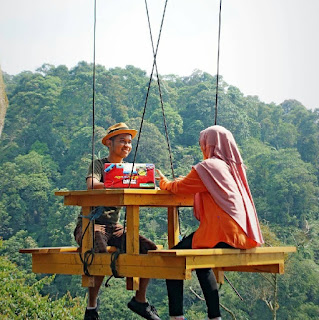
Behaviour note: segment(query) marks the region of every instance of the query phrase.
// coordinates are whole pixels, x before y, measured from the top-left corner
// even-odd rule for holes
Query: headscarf
[[[206,187],[208,191],[218,205],[235,220],[247,235],[250,238],[261,244],[263,240],[254,204],[247,180],[245,167],[241,156],[232,133],[223,127],[215,125],[201,131],[199,143],[202,149],[205,160],[194,166],[200,178]],[[194,203],[194,214],[199,219],[199,209],[201,205],[200,195],[196,193]]]

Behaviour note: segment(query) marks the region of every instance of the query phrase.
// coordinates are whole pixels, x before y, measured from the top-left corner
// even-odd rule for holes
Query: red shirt
[[[165,179],[160,179],[160,188],[164,190],[168,190],[176,194],[191,194],[200,193],[201,203],[199,210],[200,214],[200,224],[193,237],[192,248],[213,248],[218,242],[224,242],[236,248],[247,249],[258,246],[257,242],[249,238],[240,226],[233,220],[231,216],[221,209],[216,203],[211,195],[206,188],[195,169],[193,169],[186,177],[172,181]]]

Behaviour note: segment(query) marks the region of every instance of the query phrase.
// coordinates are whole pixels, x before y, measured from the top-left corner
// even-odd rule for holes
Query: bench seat
[[[126,277],[160,278],[163,279],[190,279],[192,270],[199,268],[213,268],[219,282],[223,283],[223,271],[253,272],[284,273],[284,264],[287,253],[296,252],[296,247],[262,247],[244,250],[238,249],[196,249],[164,250],[160,248],[163,246],[158,246],[160,250],[152,250],[145,254],[120,254],[117,261],[117,270],[120,275]],[[83,266],[79,254],[79,247],[49,247],[47,248],[29,248],[20,250],[21,253],[32,253],[32,264],[33,272],[40,273],[74,274],[83,275]],[[111,253],[115,251],[116,247],[108,247],[108,253],[99,253],[95,254],[93,262],[89,269],[91,275],[111,275],[112,271],[110,267],[111,259]]]

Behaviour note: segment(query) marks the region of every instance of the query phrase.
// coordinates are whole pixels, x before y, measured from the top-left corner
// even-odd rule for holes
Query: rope
[[[111,262],[110,266],[112,271],[112,275],[116,278],[124,278],[118,274],[116,267],[116,262],[120,254],[121,253],[122,253],[120,249],[118,249],[112,253],[111,258]],[[107,286],[108,280],[105,285]]]
[[[95,59],[96,37],[96,0],[94,0],[94,28],[93,32],[94,36],[93,51],[93,69],[92,92],[92,142],[91,140],[92,148],[92,173],[94,173],[94,162],[95,146],[94,148],[95,140],[95,82],[96,76],[95,78],[96,73],[95,68],[96,63]],[[96,218],[96,214],[93,213],[98,208],[94,208],[88,216],[82,216],[90,220],[84,231],[82,235],[80,243],[80,247],[82,247],[83,238],[88,229],[92,221],[92,239],[93,247],[85,252],[83,258],[81,252],[79,254],[83,267],[84,274],[87,276],[91,276],[87,268],[92,264],[94,257],[95,236],[94,235],[94,219]],[[93,188],[93,177],[92,179],[92,190]]]
[[[224,277],[233,290],[240,299],[241,300],[243,301],[244,300],[237,290],[233,285],[230,280],[225,276],[227,275],[224,275]]]
[[[128,188],[132,187],[131,186],[131,180],[133,172],[137,154],[140,138],[144,120],[150,89],[154,71],[155,65],[158,79],[158,72],[156,62],[156,58],[162,31],[166,10],[168,0],[166,0],[165,3],[162,17],[161,22],[157,43],[156,50],[154,50],[154,46],[151,32],[150,28],[151,39],[153,52],[153,63],[148,85],[147,91],[145,99],[144,105],[141,122],[138,134],[138,137],[133,160],[132,167],[130,175],[130,179]],[[111,265],[113,276],[117,277],[118,275],[116,268],[116,261],[121,251],[116,251],[117,253],[112,254]],[[123,253],[124,243],[124,238],[125,240],[124,234],[126,233],[125,229],[126,227],[127,213],[125,209],[123,237],[122,236],[121,250]],[[159,81],[158,82],[161,101],[161,104],[163,104]],[[148,22],[149,20],[149,16],[148,11],[147,4],[146,0],[145,3],[147,12]],[[108,280],[105,285],[108,286]],[[173,168],[171,161],[171,166],[173,170]],[[150,21],[149,23],[149,29],[150,27]],[[166,131],[167,133],[167,128]]]
[[[146,108],[150,90],[152,80],[155,66],[156,64],[156,58],[158,50],[164,20],[166,11],[167,4],[168,0],[166,0],[165,3],[161,22],[157,44],[156,49],[154,53],[154,56],[152,68],[148,84],[147,92],[146,94],[143,112],[140,126],[138,136],[133,162],[132,169],[130,177],[129,187],[130,189],[131,183],[131,176],[132,178],[133,169],[136,159],[139,143],[145,115]]]
[[[221,25],[221,16],[222,4],[222,0],[220,0],[219,17],[219,23],[218,40],[218,46],[217,63],[217,79],[216,90],[215,107],[215,120],[214,124],[217,125],[217,121],[218,105],[218,97],[219,79],[219,69],[220,51],[220,43]]]
[[[148,9],[147,0],[145,0],[145,4],[148,21],[148,23],[152,48],[154,58],[156,75],[160,99],[164,125],[166,138],[169,155],[171,169],[173,178],[175,178],[174,170],[173,165],[171,148],[169,139],[168,130],[165,114],[163,102],[161,87],[157,64],[156,60],[156,56],[155,52],[153,39],[150,21],[149,11]],[[165,3],[165,7],[166,9],[166,5]]]
[[[93,47],[93,74],[92,93],[92,143],[92,175],[94,172],[94,164],[95,144],[94,146],[95,138],[95,89],[96,67],[95,55],[96,47],[96,0],[94,0],[94,28],[93,32],[94,36]],[[92,190],[93,188],[93,177],[92,179]]]
[[[170,164],[173,179],[175,179],[174,169],[173,165],[172,154],[169,137],[168,132],[168,128],[165,114],[163,101],[161,88],[160,81],[157,64],[156,59],[156,52],[155,52],[153,39],[149,13],[147,2],[147,0],[145,0],[145,4],[148,21],[149,30],[152,47],[153,54],[154,58],[155,68],[156,74],[159,93],[163,118],[163,121],[164,125],[167,144],[169,154]],[[180,216],[179,208],[178,207],[177,211],[179,223],[180,226]],[[167,1],[166,1],[164,10],[166,10]],[[179,232],[181,236],[181,231],[179,228]]]
[[[81,261],[83,265],[83,271],[86,276],[90,276],[90,274],[88,270],[88,267],[92,264],[94,257],[94,248],[95,244],[94,229],[94,219],[97,218],[97,213],[94,212],[99,208],[95,208],[86,216],[81,215],[80,217],[89,219],[89,222],[86,227],[82,233],[81,239],[80,242],[80,248],[82,248],[82,245],[83,239],[92,221],[93,232],[92,233],[93,241],[93,245],[91,249],[84,252],[83,257],[81,251],[79,252],[79,256]],[[98,213],[100,215],[101,215],[99,211]]]

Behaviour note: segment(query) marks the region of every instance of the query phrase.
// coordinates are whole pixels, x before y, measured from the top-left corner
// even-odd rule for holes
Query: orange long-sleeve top
[[[165,178],[161,178],[160,183],[160,189],[168,190],[176,194],[191,194],[200,193],[201,204],[199,209],[200,213],[200,224],[194,235],[192,242],[192,248],[213,248],[217,243],[222,242],[226,243],[235,248],[246,249],[252,248],[258,246],[257,242],[247,237],[246,233],[242,229],[233,218],[220,207],[216,203],[211,195],[206,188],[195,169],[193,169],[186,177],[171,181]]]

